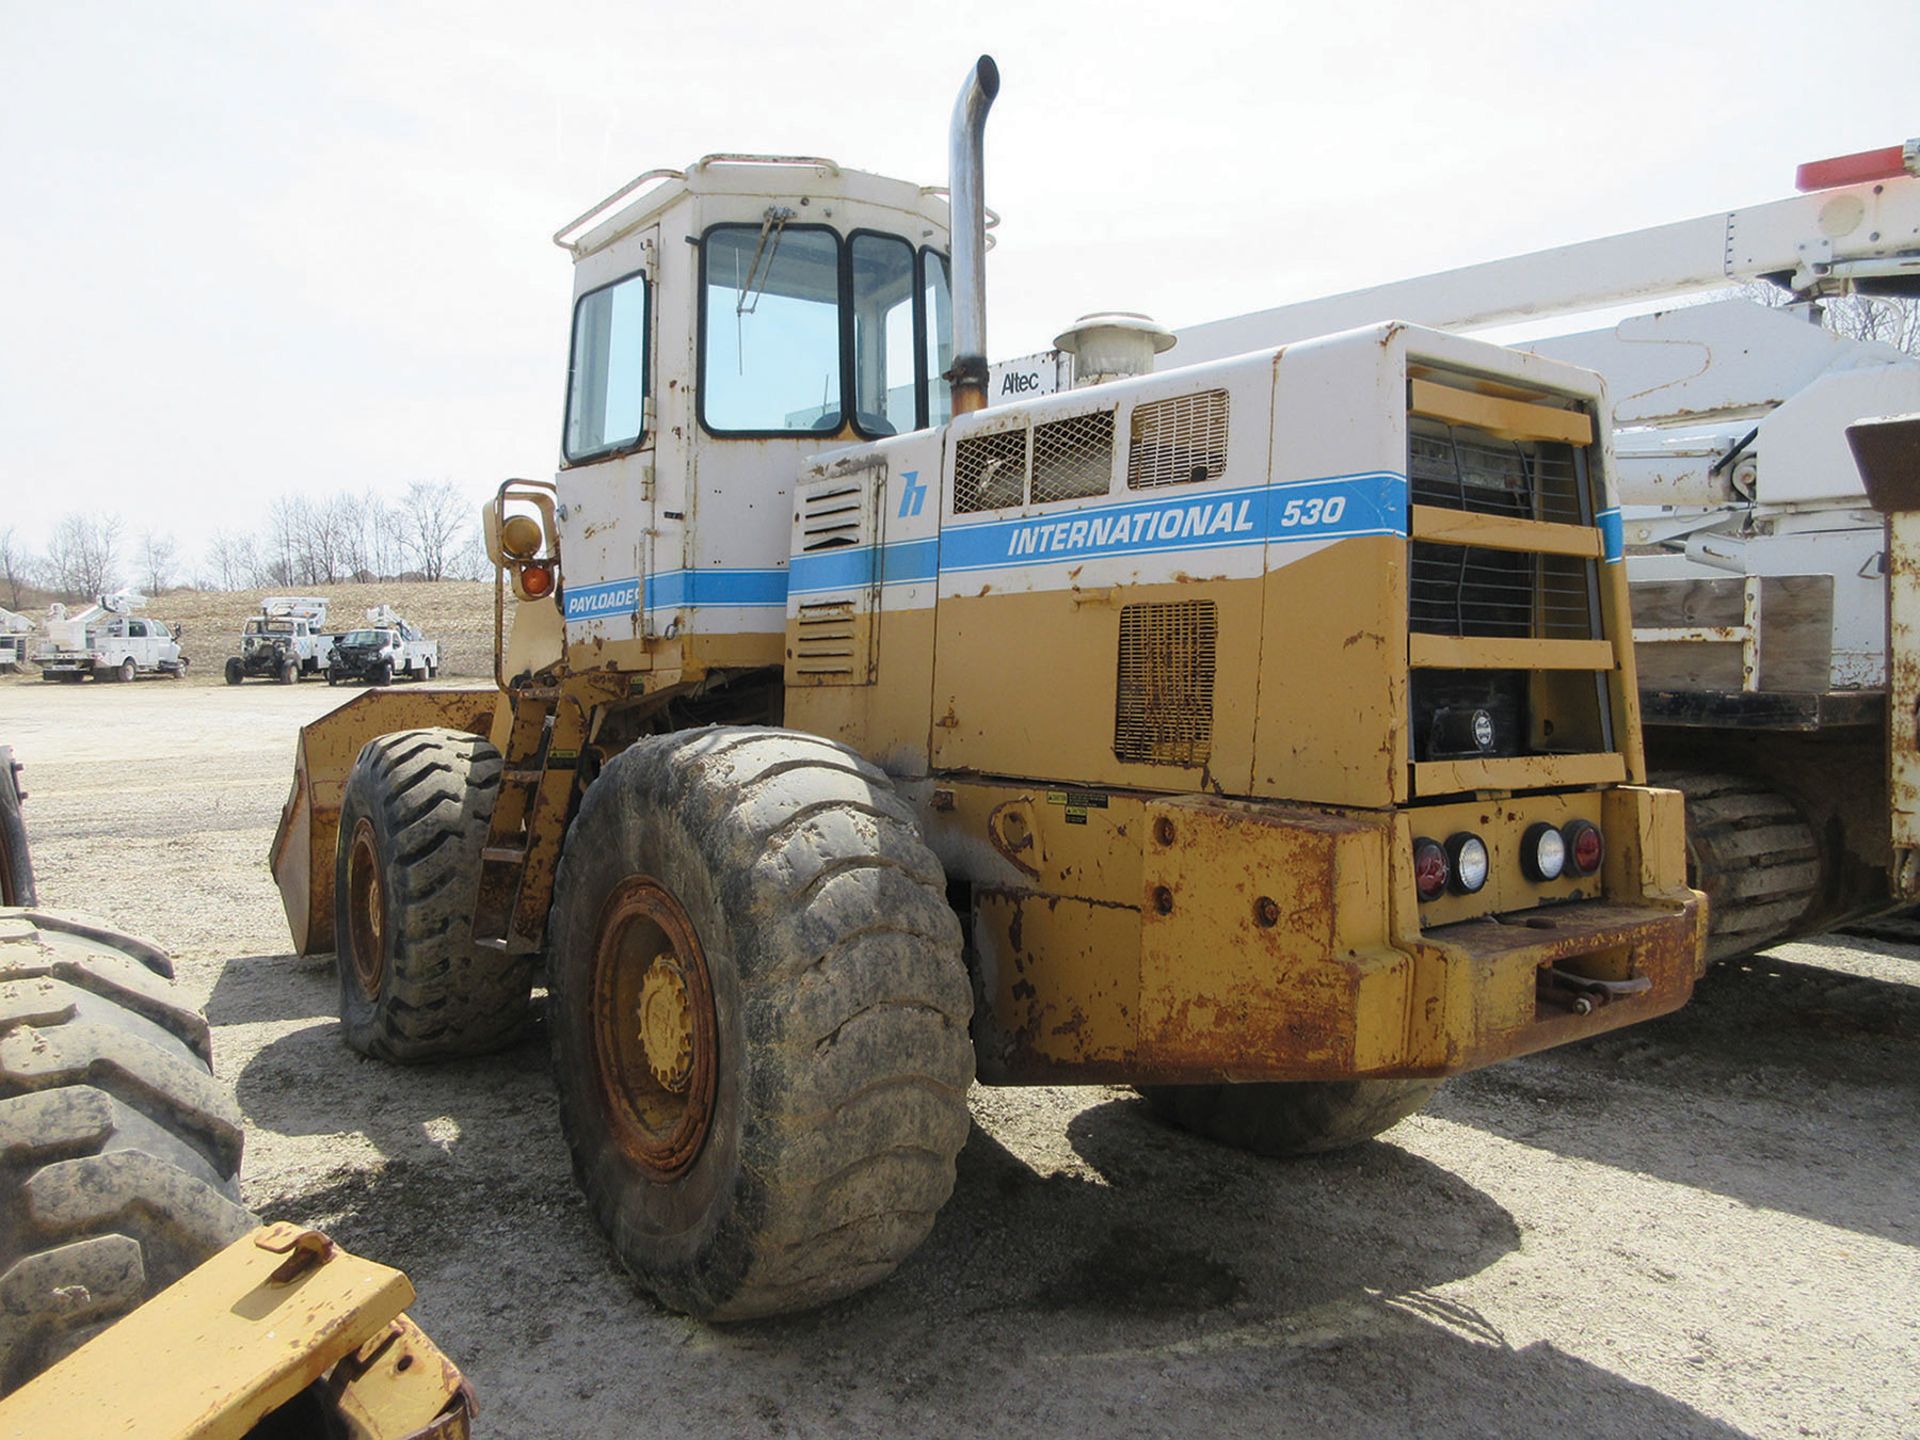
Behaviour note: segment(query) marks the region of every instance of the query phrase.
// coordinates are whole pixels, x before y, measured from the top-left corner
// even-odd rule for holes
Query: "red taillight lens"
[[[1416,885],[1421,901],[1432,901],[1445,893],[1450,876],[1450,867],[1445,850],[1437,841],[1423,837],[1415,840],[1413,848]]]
[[[1585,820],[1574,820],[1567,825],[1562,832],[1566,845],[1568,860],[1571,868],[1580,875],[1591,875],[1599,869],[1604,857],[1604,840],[1598,828]]]
[[[553,576],[551,570],[543,565],[529,564],[522,567],[520,573],[520,584],[526,594],[535,598],[543,597],[551,592],[553,585]]]

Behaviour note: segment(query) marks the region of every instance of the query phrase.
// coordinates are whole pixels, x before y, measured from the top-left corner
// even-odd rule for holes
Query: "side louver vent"
[[[1130,605],[1121,610],[1114,750],[1118,759],[1151,764],[1199,767],[1210,759],[1217,646],[1217,616],[1214,601],[1186,601],[1173,603]]]
[[[866,668],[865,619],[852,600],[825,600],[800,604],[794,627],[793,670],[804,679],[801,683],[822,684],[865,682]],[[856,663],[862,672],[856,676]]]
[[[865,486],[854,483],[822,485],[803,491],[801,499],[801,553],[811,553],[871,543],[866,531]]]
[[[1131,417],[1127,483],[1133,490],[1212,479],[1224,474],[1227,454],[1229,398],[1225,390],[1211,390],[1147,403],[1136,408]]]

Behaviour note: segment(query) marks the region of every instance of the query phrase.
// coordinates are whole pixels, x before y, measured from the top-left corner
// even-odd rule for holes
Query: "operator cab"
[[[823,158],[709,156],[684,171],[650,171],[554,236],[575,257],[575,297],[556,510],[562,557],[561,614],[569,663],[664,668],[781,664],[792,483],[804,458],[824,450],[905,434],[947,421],[952,327],[945,192],[842,168]]]

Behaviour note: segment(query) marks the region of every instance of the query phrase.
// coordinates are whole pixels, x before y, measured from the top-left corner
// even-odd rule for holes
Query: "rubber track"
[[[750,1260],[722,1291],[656,1288],[669,1303],[716,1320],[748,1318],[818,1306],[884,1278],[925,1238],[954,1184],[954,1160],[971,1127],[965,1096],[973,1078],[972,996],[941,866],[923,842],[914,813],[879,769],[835,743],[781,729],[700,729],[642,742],[610,764],[588,796],[577,826],[586,831],[597,791],[632,782],[660,796],[709,858],[718,898],[733,923],[752,1096],[741,1146],[742,1183],[752,1185]]]
[[[380,736],[364,748],[347,783],[369,804],[380,807],[390,850],[386,915],[393,937],[381,999],[365,1028],[349,1025],[349,1042],[376,1058],[405,1063],[488,1052],[514,1040],[526,1023],[537,957],[503,955],[474,946],[471,927],[484,847],[503,766],[499,752],[483,738],[448,729],[423,729]],[[353,980],[343,974],[343,1010]],[[342,843],[350,841],[348,826],[342,825]]]
[[[237,1203],[242,1131],[238,1108],[212,1075],[205,1019],[172,996],[165,957],[149,944],[68,916],[0,909],[0,1392],[10,1390],[253,1227],[253,1217]]]
[[[1681,790],[1685,796],[1689,882],[1707,895],[1709,908],[1707,960],[1718,961],[1746,955],[1794,935],[1796,924],[1818,897],[1823,874],[1817,838],[1791,800],[1754,779],[1724,773],[1678,771],[1652,775],[1651,784]]]

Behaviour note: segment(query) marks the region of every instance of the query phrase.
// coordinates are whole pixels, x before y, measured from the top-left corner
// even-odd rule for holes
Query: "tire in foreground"
[[[10,1391],[253,1228],[254,1219],[237,1201],[243,1129],[237,1107],[211,1073],[208,1024],[170,992],[171,963],[153,945],[65,915],[36,910],[0,909],[0,1393]]]

